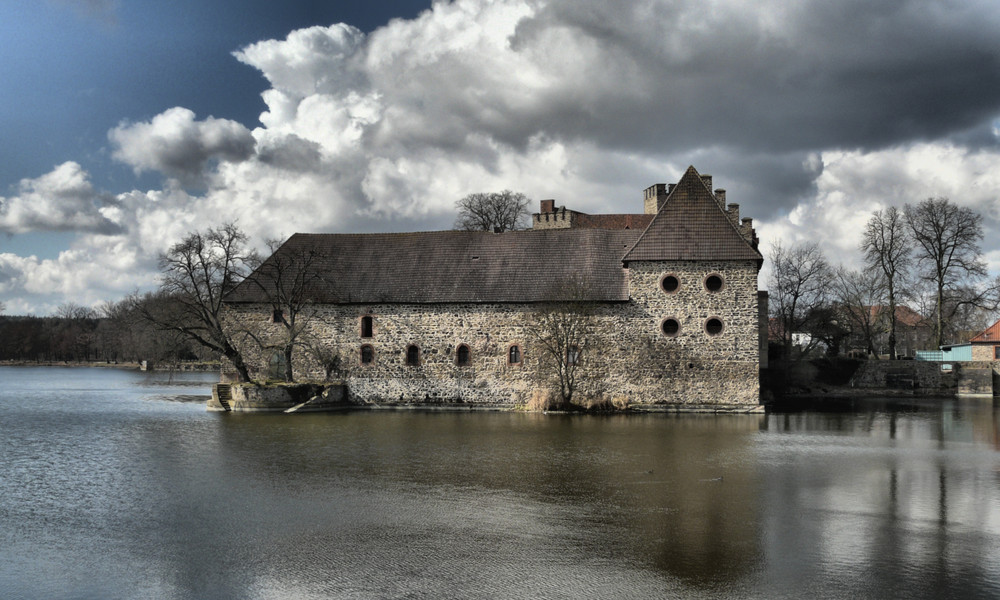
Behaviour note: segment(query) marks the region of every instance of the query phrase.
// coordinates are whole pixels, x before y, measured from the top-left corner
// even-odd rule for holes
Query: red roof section
[[[1000,320],[999,320],[982,332],[970,340],[970,343],[996,343],[1000,342]]]
[[[620,230],[624,229],[641,230],[646,228],[655,216],[651,214],[599,214],[593,215],[576,212],[574,217],[573,228],[613,229]]]
[[[929,326],[925,318],[917,312],[905,305],[900,305],[896,307],[895,316],[896,323],[906,326],[912,327]],[[887,312],[889,307],[885,305],[873,305],[869,307],[871,320],[876,320],[882,312]]]

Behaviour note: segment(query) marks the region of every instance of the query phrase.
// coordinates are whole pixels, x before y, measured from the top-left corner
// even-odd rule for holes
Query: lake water
[[[205,412],[212,374],[143,373],[101,369],[1,368],[0,378],[0,599],[619,598],[999,598],[1000,585],[1000,410],[992,400],[930,401],[901,406],[879,401],[860,402],[849,411],[719,416],[698,415],[564,416],[516,413],[387,411],[282,415],[244,415]]]

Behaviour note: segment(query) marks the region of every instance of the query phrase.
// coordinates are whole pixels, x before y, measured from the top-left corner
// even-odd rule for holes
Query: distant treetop
[[[470,194],[457,201],[458,215],[454,229],[470,231],[490,231],[501,232],[525,228],[530,214],[528,210],[530,199],[521,193],[516,193],[509,190],[504,190],[500,192]]]

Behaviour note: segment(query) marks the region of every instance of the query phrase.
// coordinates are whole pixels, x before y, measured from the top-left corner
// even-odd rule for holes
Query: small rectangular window
[[[419,366],[419,356],[420,352],[418,347],[414,345],[407,346],[406,355],[406,365],[411,366]]]
[[[372,316],[364,316],[361,320],[361,338],[369,338],[373,337],[373,320]]]
[[[274,309],[272,312],[271,323],[283,323],[284,321],[283,311],[280,309]]]

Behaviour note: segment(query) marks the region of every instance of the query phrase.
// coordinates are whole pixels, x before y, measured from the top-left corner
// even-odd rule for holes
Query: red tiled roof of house
[[[974,337],[970,339],[970,343],[996,343],[1000,342],[1000,320],[999,320],[982,332]]]
[[[668,195],[659,211],[635,244],[624,257],[625,262],[645,260],[754,260],[761,264],[763,256],[741,234],[724,211],[697,171],[692,167],[688,168],[678,183]]]
[[[917,312],[905,305],[896,306],[895,317],[897,323],[905,326],[914,327],[929,326],[925,318]],[[882,305],[874,305],[869,308],[871,317],[874,321],[884,311],[888,311],[888,306]]]

